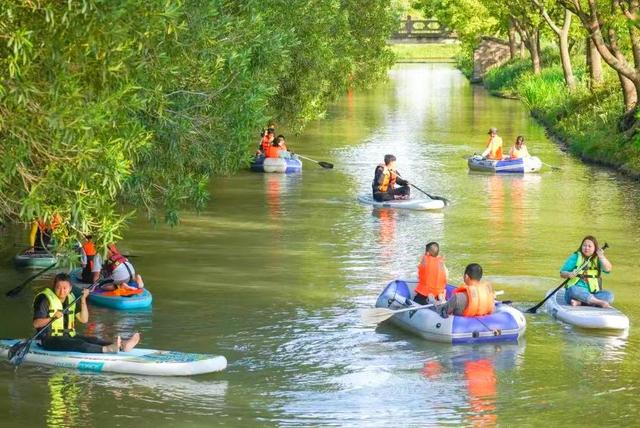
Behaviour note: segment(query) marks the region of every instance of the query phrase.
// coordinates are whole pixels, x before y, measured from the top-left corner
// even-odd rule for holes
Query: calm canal
[[[0,376],[0,425],[70,427],[153,426],[367,426],[578,425],[635,426],[640,416],[639,306],[638,279],[640,204],[638,185],[609,171],[584,164],[561,152],[519,102],[491,97],[448,64],[402,64],[391,70],[389,82],[371,91],[346,97],[330,109],[325,120],[311,124],[302,135],[288,138],[290,147],[306,156],[335,163],[335,170],[325,170],[309,162],[301,175],[258,174],[247,172],[213,181],[210,207],[200,214],[186,214],[180,227],[152,226],[143,217],[134,223],[121,246],[139,257],[133,260],[154,295],[153,311],[125,313],[91,307],[91,332],[105,335],[141,330],[144,347],[224,354],[230,365],[223,373],[185,379],[86,374],[25,365],[16,370],[3,362]],[[609,242],[608,256],[614,268],[604,285],[616,293],[616,305],[630,317],[632,327],[627,338],[585,334],[552,320],[545,312],[527,316],[528,330],[519,345],[449,346],[427,342],[390,327],[373,328],[360,325],[358,310],[372,306],[384,285],[394,278],[413,278],[425,242],[439,240],[453,279],[459,283],[465,264],[478,261],[497,290],[522,310],[541,300],[546,290],[559,284],[558,267],[586,234],[595,234],[602,243]],[[369,192],[373,169],[387,152],[397,155],[399,171],[419,187],[452,200],[452,206],[439,213],[374,210],[355,201],[358,193]],[[510,177],[469,173],[463,156],[481,151],[490,126],[497,126],[508,148],[519,133],[525,136],[530,152],[562,170]],[[48,283],[45,278],[25,290],[18,299],[0,298],[0,309],[5,317],[2,337],[23,337],[29,334],[33,289]],[[15,270],[9,262],[26,230],[4,231],[0,275],[7,290],[29,275]]]

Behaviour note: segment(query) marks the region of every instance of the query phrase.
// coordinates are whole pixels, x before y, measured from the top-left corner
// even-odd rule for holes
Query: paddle
[[[449,205],[450,201],[447,199],[443,197],[435,195],[431,195],[425,191],[421,189],[409,181],[409,185],[424,194],[430,198],[434,200],[439,200],[444,201],[445,205]],[[398,177],[402,178],[402,176],[396,172],[394,172]]]
[[[297,153],[295,155],[301,158],[315,163],[326,169],[333,169],[334,167],[335,166],[331,163],[322,161],[318,161],[301,155]]]
[[[18,367],[23,361],[30,348],[31,344],[34,340],[51,326],[51,325],[57,318],[53,316],[46,325],[37,332],[30,338],[12,345],[8,352],[7,356],[10,364]],[[63,313],[67,312],[68,308],[82,298],[82,294],[73,300],[70,304],[63,308]],[[96,286],[100,284],[100,280],[89,287],[89,291],[92,291]]]
[[[57,262],[47,267],[33,275],[28,278],[16,287],[12,289],[4,294],[8,297],[14,297],[18,295],[26,285],[36,278],[48,271],[57,265]]]
[[[540,162],[544,165],[545,165],[549,167],[553,170],[559,171],[562,169],[559,167],[548,164],[544,162]]]
[[[572,278],[568,278],[559,285],[559,286],[546,296],[543,300],[533,307],[525,311],[527,313],[536,313],[537,310],[552,296],[568,282]],[[577,271],[579,272],[585,269],[593,258],[598,255],[595,253],[587,259],[580,267]],[[602,250],[608,249],[608,243],[605,242],[604,247],[603,245]]]
[[[423,309],[426,308],[432,307],[436,304],[429,304],[423,305],[412,306],[405,308],[394,310],[387,308],[371,308],[365,309],[361,311],[361,317],[364,323],[369,324],[377,324],[386,320],[396,314],[399,313]],[[504,294],[504,290],[494,291],[494,295],[496,296]]]
[[[387,308],[368,308],[361,311],[361,317],[364,323],[369,324],[377,324],[381,322],[386,320],[396,314],[399,313],[423,309],[426,308],[433,307],[435,304],[430,304],[426,305],[421,305],[413,306],[401,309],[394,310]]]

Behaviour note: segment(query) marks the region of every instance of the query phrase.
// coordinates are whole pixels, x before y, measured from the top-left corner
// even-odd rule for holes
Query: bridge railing
[[[431,19],[423,20],[414,20],[408,19],[400,21],[398,30],[392,35],[392,39],[440,39],[455,38],[455,34],[436,20]]]

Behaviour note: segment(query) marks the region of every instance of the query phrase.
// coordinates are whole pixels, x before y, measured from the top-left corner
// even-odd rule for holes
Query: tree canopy
[[[40,0],[0,0],[0,149],[2,153],[0,176],[0,219],[19,223],[60,214],[65,221],[57,233],[60,240],[90,232],[102,243],[119,239],[127,216],[141,208],[152,218],[163,218],[176,224],[180,208],[200,208],[208,201],[207,184],[212,175],[230,173],[247,164],[259,130],[269,119],[299,130],[309,121],[321,116],[328,104],[351,87],[364,87],[384,77],[393,59],[385,43],[397,24],[397,10],[389,0],[220,0],[198,1],[95,0],[56,2]]]

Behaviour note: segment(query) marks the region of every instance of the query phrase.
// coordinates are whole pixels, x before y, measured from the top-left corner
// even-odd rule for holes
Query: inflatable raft
[[[14,258],[14,262],[15,266],[19,267],[36,268],[45,268],[57,263],[58,259],[55,255],[45,252],[39,252],[29,253],[25,252],[17,254]]]
[[[547,311],[552,317],[580,328],[589,329],[618,330],[627,330],[629,327],[629,318],[616,308],[603,308],[591,306],[576,306],[566,305],[564,298],[565,289],[564,288],[559,291],[545,303]],[[546,293],[547,296],[554,290],[552,289]]]
[[[509,305],[496,302],[493,314],[477,317],[450,316],[444,319],[434,311],[428,308],[415,311],[407,311],[393,315],[388,321],[402,329],[408,331],[428,340],[455,344],[470,343],[503,342],[515,342],[524,334],[526,327],[526,321],[522,313]],[[390,282],[377,299],[375,307],[394,309],[402,309],[416,304],[412,299],[417,281],[394,280]],[[447,298],[449,298],[456,287],[447,284]]]
[[[294,154],[293,157],[289,159],[277,158],[266,158],[263,156],[256,156],[251,165],[251,170],[255,172],[278,173],[293,173],[300,172],[302,168],[302,162]]]
[[[142,293],[133,295],[125,296],[112,295],[110,292],[96,289],[89,294],[88,301],[92,304],[113,309],[124,310],[140,309],[149,307],[152,303],[152,294],[144,287]],[[92,285],[81,281],[81,268],[77,269],[73,270],[69,273],[72,281],[73,291],[78,296],[82,291],[82,289],[90,287]]]
[[[43,349],[34,340],[24,360],[25,363],[44,365],[74,369],[87,372],[111,372],[141,375],[168,376],[187,376],[215,372],[224,370],[228,364],[226,358],[222,356],[136,348],[131,351],[114,354],[97,354],[61,351],[48,351]],[[9,348],[20,340],[3,338],[0,342],[0,356],[7,358]]]
[[[389,208],[415,210],[438,210],[443,209],[445,205],[442,200],[422,199],[395,200],[382,202],[379,202],[374,199],[370,193],[365,195],[359,195],[358,200],[362,203],[371,205],[377,208]]]
[[[512,160],[508,159],[499,161],[487,159],[477,155],[469,158],[468,161],[469,170],[478,171],[500,173],[527,173],[538,172],[542,166],[541,160],[537,157],[530,157]]]

